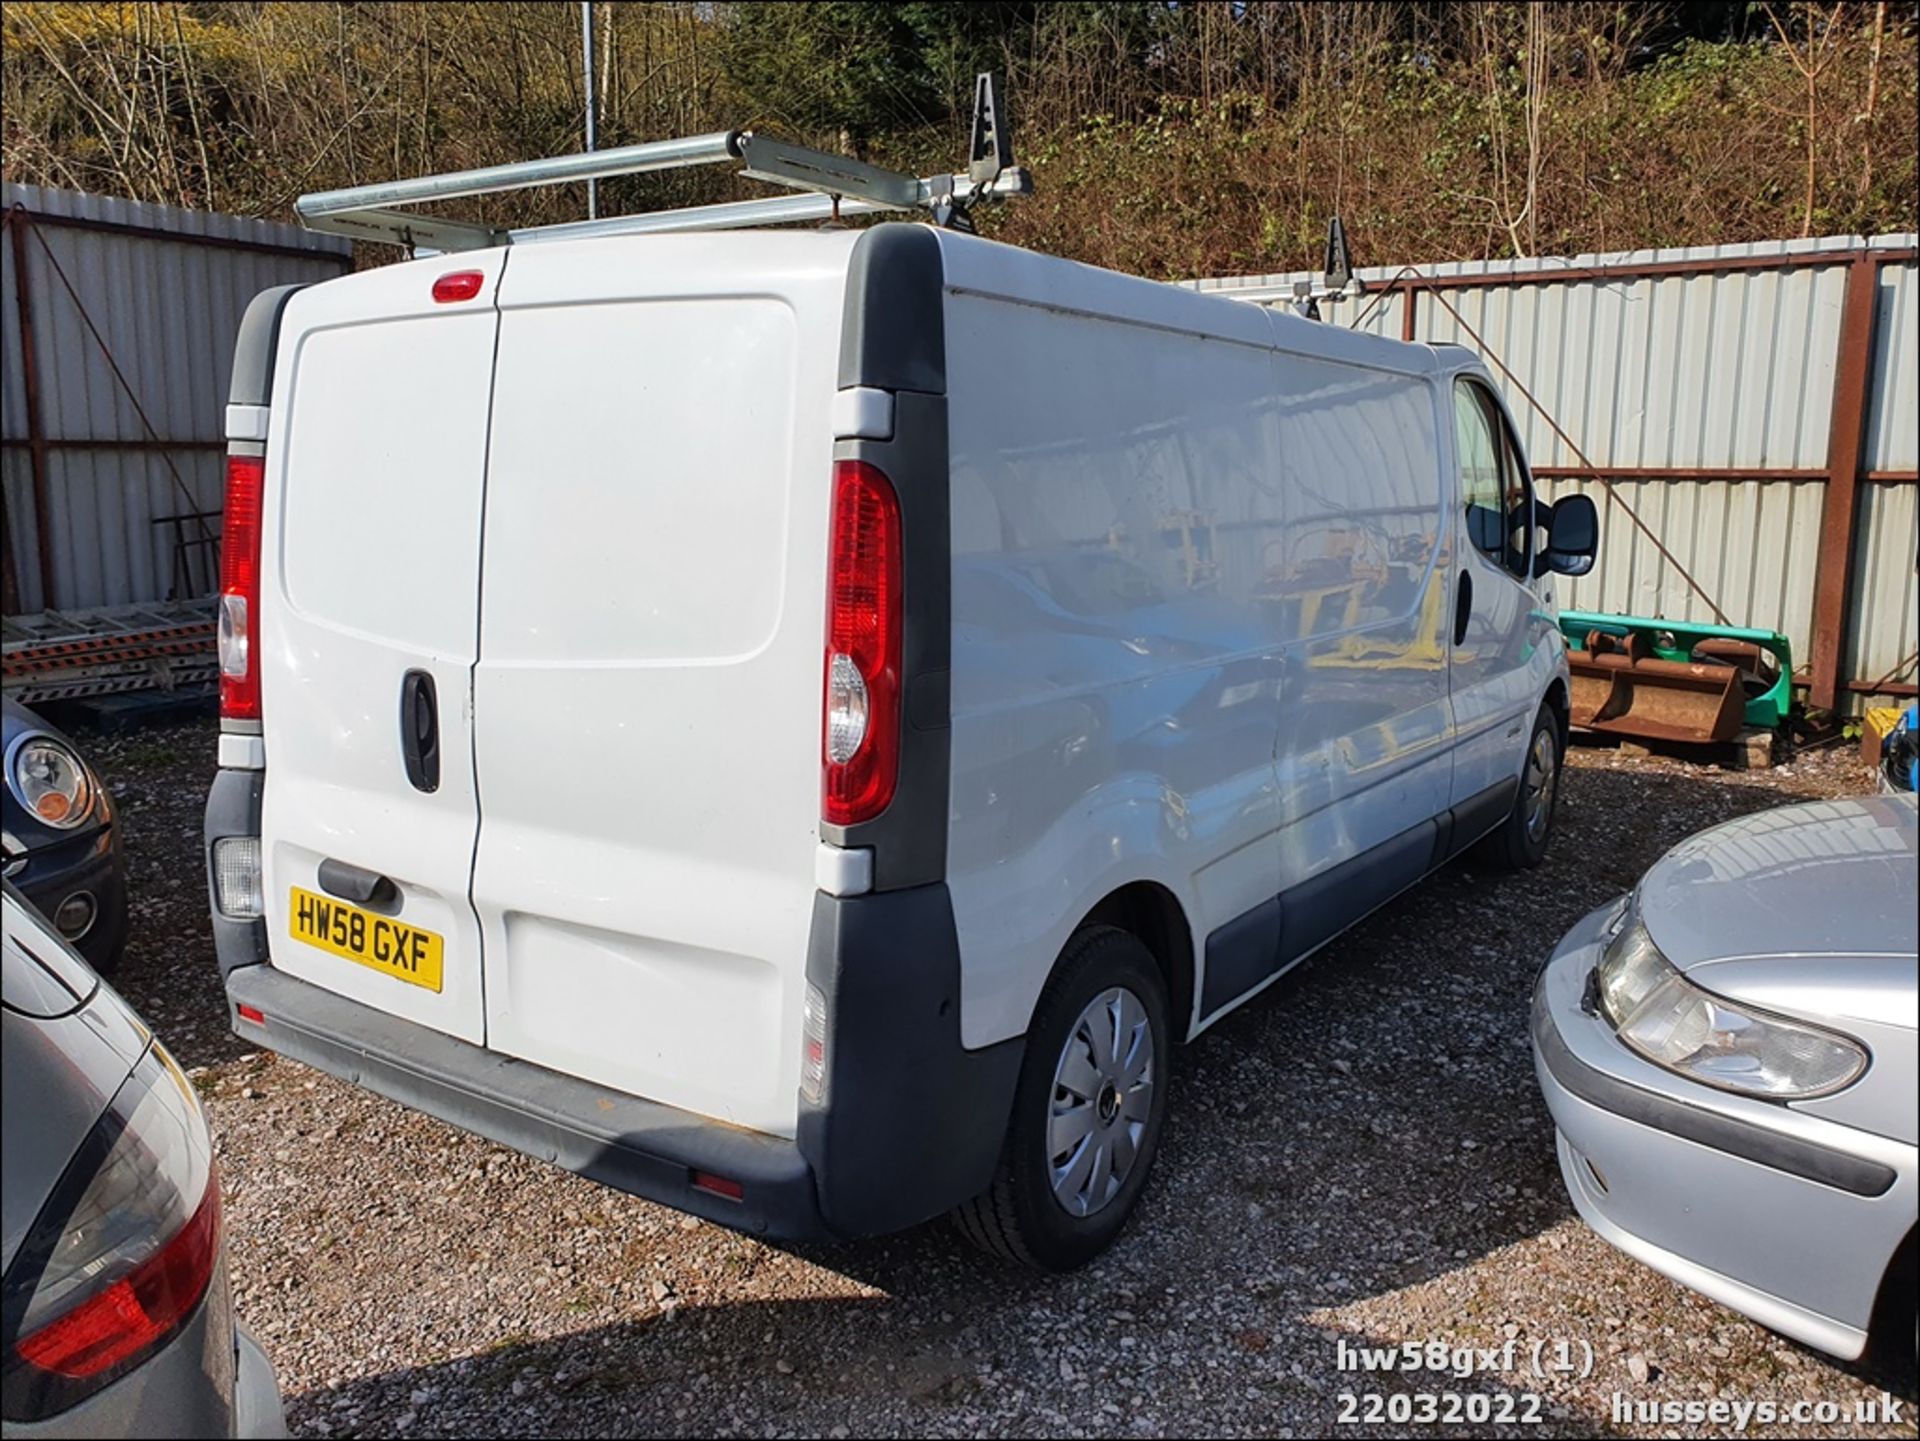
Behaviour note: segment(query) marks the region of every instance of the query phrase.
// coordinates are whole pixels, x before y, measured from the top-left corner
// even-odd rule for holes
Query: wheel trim
[[[1550,823],[1557,786],[1558,772],[1554,742],[1550,732],[1543,728],[1536,732],[1529,754],[1523,783],[1525,824],[1529,839],[1539,841]]]
[[[1152,1030],[1144,1004],[1130,989],[1115,986],[1093,997],[1070,1030],[1056,1066],[1046,1138],[1051,1186],[1056,1202],[1072,1216],[1093,1216],[1116,1199],[1136,1164],[1151,1111],[1155,1078]]]

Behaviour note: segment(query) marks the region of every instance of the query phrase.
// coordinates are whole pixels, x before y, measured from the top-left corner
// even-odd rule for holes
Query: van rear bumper
[[[757,1236],[781,1240],[842,1238],[896,1231],[940,1214],[986,1189],[997,1163],[1024,1050],[1024,1037],[971,1051],[959,1044],[959,952],[944,884],[851,898],[816,896],[806,974],[827,1003],[827,1081],[822,1104],[800,1107],[795,1141],[753,1132],[521,1061],[372,1008],[262,964],[241,964],[225,974],[231,1022],[237,1035],[428,1114],[599,1182]],[[738,1201],[694,1186],[696,1171],[739,1183]],[[265,1017],[258,1022],[239,1015],[242,1004]]]
[[[794,1143],[738,1128],[520,1061],[385,1013],[260,964],[233,970],[226,981],[231,1023],[241,1037],[452,1124],[604,1184],[769,1239],[812,1239],[830,1234],[819,1212],[811,1169]],[[694,1187],[696,1170],[739,1182],[743,1193],[739,1202]],[[239,1016],[240,1004],[264,1015],[263,1024]]]

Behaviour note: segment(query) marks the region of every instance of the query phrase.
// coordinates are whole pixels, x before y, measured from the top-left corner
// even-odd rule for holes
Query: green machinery
[[[1768,630],[1568,610],[1559,616],[1559,626],[1567,640],[1572,678],[1572,724],[1601,731],[1678,741],[1720,741],[1732,738],[1742,727],[1774,728],[1786,722],[1791,702],[1791,652],[1787,636]]]

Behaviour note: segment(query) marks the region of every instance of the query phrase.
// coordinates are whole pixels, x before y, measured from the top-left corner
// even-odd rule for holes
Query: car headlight
[[[79,756],[63,743],[48,736],[34,736],[19,745],[13,758],[11,782],[24,808],[44,824],[63,829],[79,825],[90,812],[94,786],[88,769]]]
[[[1868,1066],[1866,1049],[1842,1035],[1738,1005],[1694,985],[1664,958],[1630,903],[1606,943],[1595,976],[1598,1004],[1625,1044],[1653,1063],[1724,1090],[1779,1100],[1812,1098],[1838,1091],[1855,1081]]]

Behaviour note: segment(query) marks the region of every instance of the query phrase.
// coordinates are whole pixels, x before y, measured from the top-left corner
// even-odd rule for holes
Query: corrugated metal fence
[[[327,279],[352,266],[350,243],[283,225],[11,183],[0,190],[8,234],[0,249],[0,371],[6,528],[4,612],[11,615],[187,598],[213,589],[223,476],[222,425],[235,335],[248,300],[269,285]]]
[[[1916,467],[1920,465],[1920,310],[1915,234],[1676,249],[1550,259],[1363,269],[1370,294],[1322,309],[1325,318],[1396,338],[1483,347],[1504,387],[1544,490],[1592,489],[1604,515],[1600,565],[1569,588],[1568,607],[1708,622],[1714,614],[1596,484],[1607,480],[1734,623],[1786,632],[1818,705],[1856,705],[1869,692],[1912,696],[1920,618],[1916,597]],[[1254,300],[1286,299],[1306,274],[1200,280],[1189,284]],[[1517,389],[1523,385],[1585,455],[1576,456]]]
[[[1546,491],[1611,484],[1733,621],[1788,633],[1819,705],[1879,692],[1912,695],[1920,612],[1916,599],[1916,525],[1920,523],[1920,295],[1914,234],[1365,270],[1370,295],[1327,310],[1329,320],[1401,338],[1487,346]],[[286,226],[26,186],[4,186],[8,239],[0,253],[0,362],[4,367],[5,613],[84,608],[198,595],[211,589],[222,475],[222,420],[233,338],[248,299],[271,284],[325,279],[351,266],[349,243]],[[1654,546],[1599,494],[1603,513],[1602,564],[1570,588],[1571,606],[1700,621],[1714,617]],[[1285,299],[1304,274],[1191,281],[1248,299]],[[1586,455],[1577,457],[1515,389],[1523,385]]]

